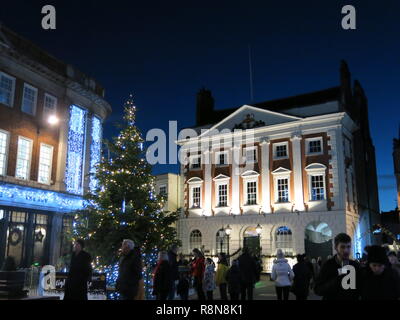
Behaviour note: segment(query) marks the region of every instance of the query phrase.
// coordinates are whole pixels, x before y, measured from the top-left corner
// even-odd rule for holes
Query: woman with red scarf
[[[205,300],[205,296],[203,288],[203,280],[205,268],[205,261],[204,256],[200,250],[196,248],[193,251],[194,259],[191,263],[191,272],[194,279],[194,285],[198,298],[198,300]]]

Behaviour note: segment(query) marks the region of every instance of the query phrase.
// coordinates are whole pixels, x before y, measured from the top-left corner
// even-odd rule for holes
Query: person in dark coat
[[[297,263],[293,267],[293,271],[295,276],[293,282],[293,292],[296,296],[296,300],[307,300],[309,293],[310,281],[312,278],[312,274],[304,259],[304,255],[297,254]]]
[[[237,259],[236,259],[232,261],[232,265],[227,272],[226,277],[227,282],[228,286],[228,291],[230,296],[230,300],[235,301],[239,300],[239,296],[241,291],[241,274],[239,268],[239,264]]]
[[[173,245],[169,251],[168,254],[168,258],[170,266],[171,278],[171,287],[170,291],[168,295],[168,300],[174,300],[176,291],[176,283],[179,279],[179,274],[177,256],[178,247],[177,245]]]
[[[67,279],[65,285],[65,289],[64,300],[87,300],[87,284],[91,277],[92,273],[92,268],[91,264],[92,260],[90,254],[84,251],[84,241],[81,239],[77,239],[74,244],[72,256]]]
[[[189,272],[183,271],[184,272],[180,272],[180,278],[177,287],[177,293],[180,297],[180,299],[185,301],[188,300],[189,291],[190,283],[189,276]]]
[[[244,247],[242,255],[238,259],[239,267],[241,278],[241,300],[246,300],[246,295],[248,300],[253,300],[253,294],[254,284],[256,283],[258,275],[258,270],[257,265],[254,258],[250,254],[247,247]]]
[[[139,281],[143,278],[142,273],[142,262],[140,254],[138,250],[135,250],[134,241],[127,239],[123,241],[121,248],[121,252],[122,256],[120,260],[119,267],[118,277],[116,283],[116,290],[119,292],[121,300],[134,300],[138,292],[139,286]]]
[[[170,292],[172,284],[172,277],[171,266],[168,259],[168,253],[163,251],[159,253],[159,258],[158,263],[155,269],[154,275],[153,286],[153,294],[157,300],[162,300],[162,301],[166,300]]]
[[[323,296],[323,300],[358,300],[360,296],[359,288],[360,286],[357,282],[360,282],[360,269],[358,263],[350,259],[351,247],[351,237],[344,233],[340,233],[335,237],[334,242],[336,253],[334,257],[330,258],[323,264],[315,283],[314,291],[316,295]],[[350,265],[354,267],[356,272],[356,287],[355,289],[344,289],[342,285],[342,281],[346,274],[342,268],[347,265]]]
[[[367,266],[363,271],[361,295],[361,300],[398,300],[400,297],[400,278],[398,274],[390,265],[384,248],[376,245],[368,247]]]

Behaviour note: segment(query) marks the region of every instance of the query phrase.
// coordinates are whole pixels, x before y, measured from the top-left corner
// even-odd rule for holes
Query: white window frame
[[[4,130],[1,130],[0,128],[0,133],[2,133],[6,135],[6,146],[4,162],[4,169],[2,173],[0,170],[0,176],[5,176],[7,175],[8,161],[9,149],[10,137],[10,133]]]
[[[224,167],[229,165],[229,152],[227,151],[217,151],[215,154],[215,162],[216,166],[220,167]],[[223,154],[224,154],[225,159],[225,163],[223,164],[220,163],[220,155]]]
[[[322,201],[326,200],[326,190],[325,173],[312,173],[308,174],[309,194],[309,201]],[[324,193],[324,198],[322,199],[316,200],[312,199],[312,177],[316,177],[314,176],[322,176],[323,185]]]
[[[38,182],[43,184],[47,184],[47,185],[51,184],[52,168],[53,161],[54,147],[50,145],[43,143],[40,144],[39,155],[39,159],[38,176]],[[39,181],[40,175],[40,174],[41,156],[42,146],[49,147],[51,150],[51,154],[49,172],[48,181],[46,182]]]
[[[229,191],[229,185],[230,177],[228,177],[224,175],[220,174],[222,175],[219,175],[213,179],[215,183],[215,194],[216,204],[216,208],[221,208],[228,207],[230,202]],[[219,198],[219,187],[222,185],[226,185],[227,191],[226,200],[227,198],[226,205],[227,206],[219,206],[220,201]]]
[[[288,203],[291,201],[290,196],[290,175],[281,175],[274,177],[274,181],[275,203]],[[288,200],[283,202],[278,201],[279,199],[278,180],[285,180],[283,179],[287,179],[288,195]]]
[[[288,159],[289,157],[289,145],[288,141],[284,141],[286,142],[273,143],[273,159],[275,160]],[[286,146],[286,156],[277,157],[277,147],[280,146]]]
[[[250,146],[252,147],[247,147],[243,148],[243,156],[246,164],[253,164],[258,162],[258,147],[256,146]],[[255,149],[255,159],[249,161],[247,158],[247,152],[250,151],[254,151]]]
[[[258,173],[254,171],[247,171],[242,174],[243,182],[243,193],[244,197],[243,202],[244,200],[244,206],[257,206],[260,200],[258,195],[259,191],[259,182],[258,184],[259,177],[259,173]],[[256,203],[254,204],[248,204],[248,200],[247,185],[250,182],[255,182],[256,184]]]
[[[12,90],[11,94],[10,105],[3,103],[5,105],[12,108],[14,106],[15,90],[16,82],[16,78],[5,73],[0,71],[0,76],[4,76],[6,78],[10,79],[12,82]]]
[[[30,175],[32,158],[33,140],[22,136],[18,136],[17,154],[16,161],[15,176],[17,179],[29,181],[30,179]],[[20,144],[19,142],[21,139],[29,141],[30,143],[29,158],[27,170],[27,176],[26,178],[22,178],[17,176],[18,164],[18,157],[20,148]]]
[[[196,177],[189,179],[187,182],[189,186],[189,209],[201,209],[202,207],[202,203],[203,197],[202,199],[203,184],[203,180],[199,178]],[[193,189],[195,188],[200,188],[200,194],[199,205],[198,207],[194,207],[193,204]]]
[[[197,155],[191,155],[189,158],[189,162],[190,170],[201,170],[202,168],[202,158],[201,154]],[[199,158],[200,159],[199,163],[200,161],[200,166],[197,168],[193,167],[194,162],[192,161],[196,158]]]
[[[190,208],[193,209],[198,209],[202,208],[202,189],[200,185],[194,185],[190,187]],[[199,189],[199,204],[198,206],[194,206],[194,189]]]
[[[21,111],[27,114],[35,116],[36,115],[37,107],[38,93],[38,89],[27,83],[24,83],[23,91],[22,94],[21,107]],[[25,89],[26,88],[30,89],[34,91],[35,91],[35,98],[34,105],[32,113],[27,112],[23,110],[24,103]]]
[[[326,171],[327,167],[325,165],[318,163],[311,163],[304,169],[307,173],[308,179],[308,197],[309,201],[314,201],[312,202],[319,201],[326,201],[327,197],[326,175]],[[324,191],[324,199],[318,200],[312,200],[311,178],[313,176],[318,176],[320,175],[324,176],[323,177]]]
[[[285,168],[280,167],[278,168],[272,172],[273,176],[274,188],[274,203],[277,204],[282,204],[289,203],[292,201],[290,196],[291,190],[291,182],[290,178],[291,174],[291,170],[289,170]],[[278,188],[278,179],[288,179],[288,201],[286,202],[278,202],[279,195]]]
[[[324,153],[323,140],[323,138],[321,137],[316,137],[314,138],[307,138],[306,141],[306,155],[320,155]],[[321,149],[321,151],[319,152],[310,152],[310,148],[309,146],[311,141],[320,141]]]
[[[162,195],[161,190],[163,188],[165,188],[165,194],[163,195],[167,195],[168,193],[167,185],[165,184],[163,184],[159,186],[159,195]]]
[[[50,94],[46,93],[45,92],[43,103],[43,116],[46,121],[48,117],[52,115],[56,115],[57,111],[57,109],[58,99],[54,96]],[[54,109],[51,114],[50,112],[49,114],[49,110],[46,106],[46,98],[49,98],[54,100]]]

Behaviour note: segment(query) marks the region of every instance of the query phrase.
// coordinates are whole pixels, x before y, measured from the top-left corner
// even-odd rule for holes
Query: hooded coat
[[[284,258],[279,258],[275,260],[272,270],[271,274],[271,278],[274,282],[275,280],[275,285],[278,287],[282,287],[291,286],[295,275],[294,274],[289,264],[288,265],[288,260]]]
[[[212,291],[216,288],[215,281],[215,268],[213,264],[209,264],[205,267],[204,277],[204,281],[203,283],[205,292],[206,291]]]

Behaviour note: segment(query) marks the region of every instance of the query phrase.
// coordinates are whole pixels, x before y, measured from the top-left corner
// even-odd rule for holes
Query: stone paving
[[[255,285],[254,294],[254,300],[276,300],[276,296],[274,282],[269,280],[269,276],[265,275],[262,275],[261,279],[262,280]],[[317,296],[310,289],[310,294],[308,298],[308,300],[321,300],[321,297]],[[215,301],[220,299],[219,289],[214,290],[214,297]],[[295,297],[291,292],[289,298],[291,300],[295,300]],[[191,301],[192,299],[196,299],[196,295],[194,294],[190,297]]]

